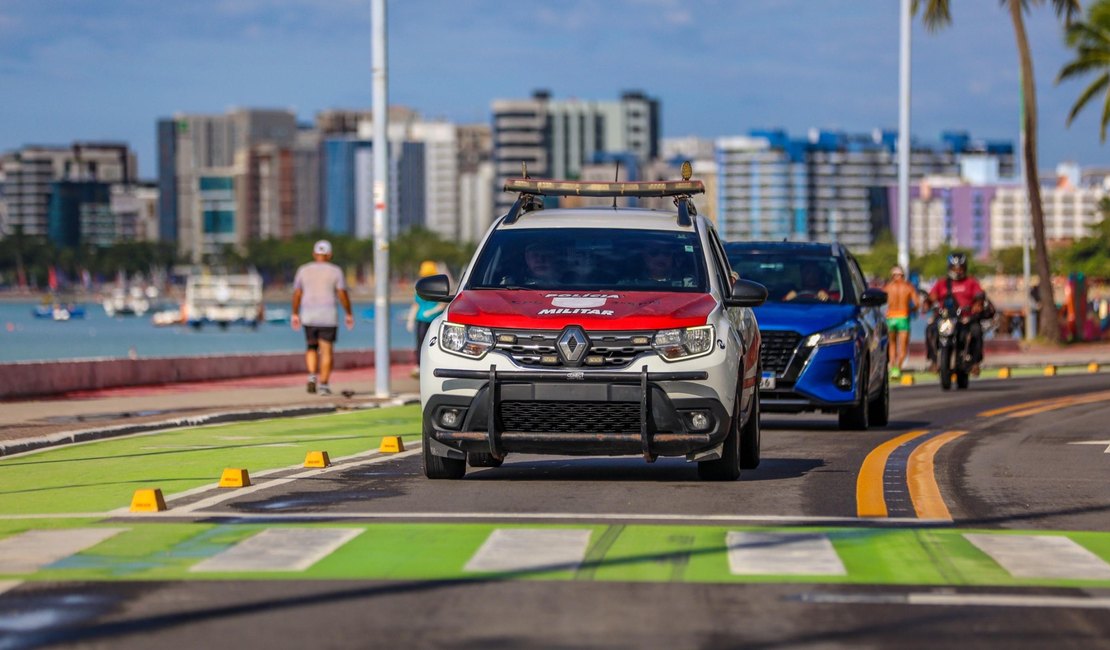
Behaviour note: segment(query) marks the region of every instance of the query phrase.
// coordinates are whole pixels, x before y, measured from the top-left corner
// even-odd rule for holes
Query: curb
[[[388,400],[355,407],[323,406],[276,407],[260,409],[221,412],[135,424],[116,425],[100,428],[58,433],[32,438],[23,438],[0,443],[0,458],[56,446],[107,439],[141,433],[206,425],[325,414],[344,411],[407,405],[419,401],[419,395],[403,394]]]

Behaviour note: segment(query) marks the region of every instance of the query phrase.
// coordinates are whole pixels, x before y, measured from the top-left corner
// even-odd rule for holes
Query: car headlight
[[[440,331],[439,342],[441,349],[449,353],[476,359],[484,356],[493,345],[493,338],[492,331],[488,328],[456,324],[448,322],[443,322]]]
[[[849,341],[855,339],[859,332],[859,325],[852,321],[810,336],[805,341],[805,347],[814,347],[822,345],[827,345]]]
[[[660,330],[655,334],[652,345],[658,354],[666,361],[671,361],[689,358],[707,354],[713,349],[714,329],[712,325],[708,325],[681,329]]]

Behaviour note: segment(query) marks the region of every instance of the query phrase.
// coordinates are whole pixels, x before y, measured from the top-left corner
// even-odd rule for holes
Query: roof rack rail
[[[504,192],[516,192],[522,195],[543,196],[623,197],[688,197],[693,194],[705,193],[703,182],[690,180],[662,182],[603,182],[581,181],[563,181],[523,178],[510,178],[505,181]]]

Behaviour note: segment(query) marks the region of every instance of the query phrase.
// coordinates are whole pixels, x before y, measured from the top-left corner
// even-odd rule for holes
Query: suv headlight
[[[441,326],[439,340],[440,347],[446,352],[475,359],[483,357],[493,345],[493,338],[492,331],[488,328],[456,324],[444,321]]]
[[[826,345],[845,342],[855,339],[859,332],[859,326],[854,320],[835,327],[809,336],[805,341],[805,347],[815,347],[821,345]]]
[[[658,354],[666,361],[672,361],[705,355],[713,349],[714,331],[712,324],[690,328],[661,330],[655,334],[652,345]]]

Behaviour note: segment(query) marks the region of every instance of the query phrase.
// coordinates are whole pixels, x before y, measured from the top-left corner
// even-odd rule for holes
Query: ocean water
[[[166,357],[262,352],[300,352],[304,350],[304,331],[293,331],[288,323],[261,323],[255,330],[242,326],[231,326],[225,330],[211,326],[196,330],[186,326],[155,327],[149,316],[109,318],[98,303],[84,303],[86,318],[60,322],[32,317],[36,302],[0,302],[0,362],[101,358]],[[372,303],[354,303],[355,327],[349,331],[340,325],[336,350],[372,349],[375,335]],[[412,349],[415,337],[404,328],[408,304],[394,304],[390,309],[391,349]],[[266,308],[288,310],[288,303],[270,303]]]

